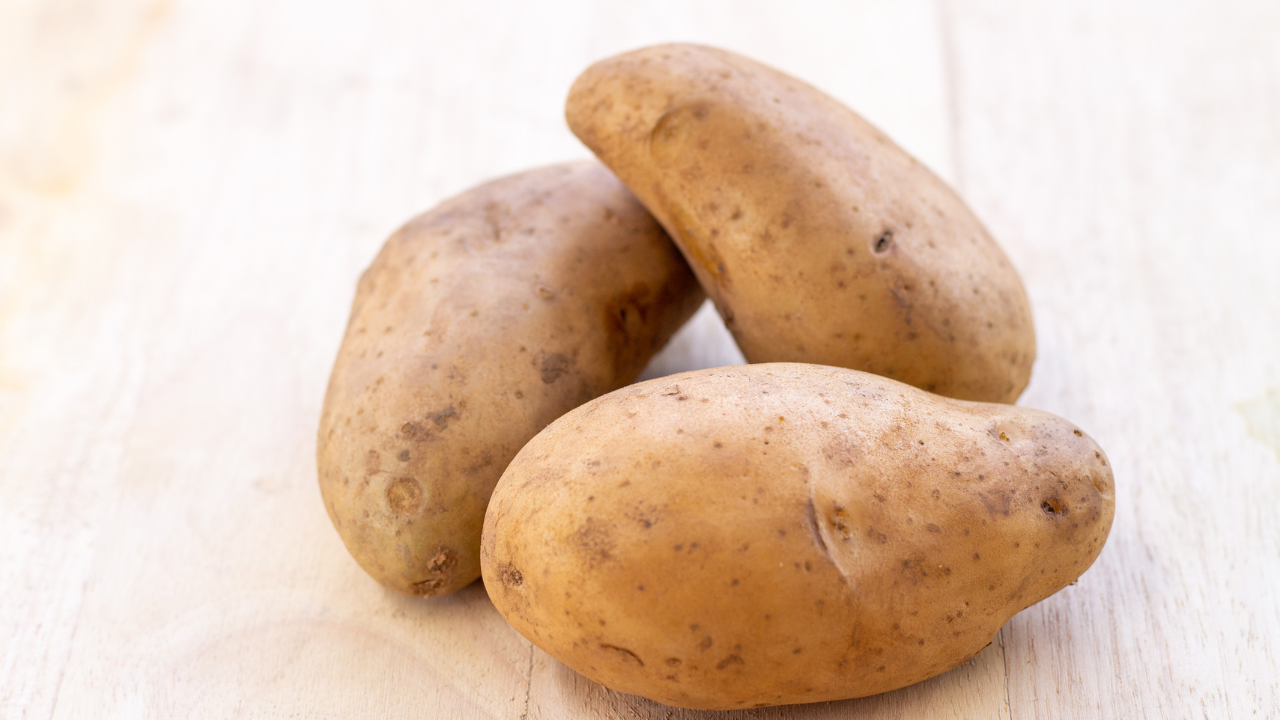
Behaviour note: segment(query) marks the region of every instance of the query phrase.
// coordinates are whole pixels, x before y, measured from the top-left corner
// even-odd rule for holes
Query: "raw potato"
[[[1012,615],[1069,584],[1090,566],[1106,540],[1114,512],[1112,472],[1099,446],[1069,423],[1048,413],[1019,407],[949,400],[872,374],[803,364],[763,364],[683,373],[626,387],[566,414],[533,439],[513,461],[494,492],[485,524],[482,551],[485,585],[498,611],[524,636],[577,671],[613,689],[688,708],[727,709],[858,697],[899,688],[954,668],[981,650]]]
[[[479,577],[479,542],[484,512],[493,487],[517,450],[549,422],[582,403],[632,381],[705,298],[689,269],[662,229],[606,168],[592,162],[549,167],[497,180],[470,191],[409,222],[391,238],[360,281],[347,331],[332,373],[319,430],[317,461],[321,488],[328,513],[356,561],[375,578],[395,591],[436,596],[457,590]]]
[[[674,237],[750,362],[795,361],[854,368],[884,375],[951,398],[1012,403],[1027,384],[1036,350],[1029,304],[1016,271],[983,226],[947,185],[854,112],[809,85],[748,59],[716,49],[690,45],[665,45],[632,52],[596,63],[574,83],[565,111],[572,131],[625,182]]]

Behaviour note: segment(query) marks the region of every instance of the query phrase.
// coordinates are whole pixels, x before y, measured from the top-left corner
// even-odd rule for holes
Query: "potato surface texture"
[[[1091,565],[1106,540],[1114,513],[1112,472],[1099,446],[1071,424],[1051,414],[1019,407],[949,400],[879,376],[840,368],[783,363],[694,371],[632,385],[586,404],[551,424],[517,455],[494,492],[485,523],[481,557],[486,587],[498,611],[524,636],[575,670],[613,689],[685,708],[728,709],[851,698],[892,690],[950,670],[983,649],[1009,617],[1069,584]]]
[[[438,595],[457,590],[479,577],[479,545],[483,516],[493,487],[516,452],[546,424],[584,402],[632,381],[705,298],[680,254],[657,223],[605,167],[591,162],[550,167],[504,178],[472,190],[415,219],[392,236],[360,281],[349,324],[331,376],[319,430],[317,458],[321,489],[330,518],[358,563],[384,585],[407,594]]]
[[[702,46],[665,44],[600,61],[577,79],[567,100],[566,117],[573,132],[615,172],[673,235],[749,362],[794,361],[853,368],[887,376],[936,393],[967,400],[1013,402],[1027,385],[1036,350],[1029,303],[1014,267],[977,218],[946,184],[850,109],[805,83],[738,55]]]

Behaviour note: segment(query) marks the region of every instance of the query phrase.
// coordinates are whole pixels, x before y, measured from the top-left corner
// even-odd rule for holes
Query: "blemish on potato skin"
[[[458,561],[457,553],[451,548],[441,545],[426,565],[426,570],[430,576],[426,579],[413,584],[412,589],[415,595],[428,596],[436,594],[440,589],[448,585],[452,578],[452,572]]]
[[[430,437],[431,432],[418,423],[414,422],[405,422],[400,429],[400,434],[402,438],[412,441],[421,441]]]
[[[457,417],[458,413],[453,405],[451,405],[442,410],[434,412],[428,414],[427,418],[437,426],[441,430],[447,429],[450,419]]]
[[[543,358],[541,362],[539,371],[542,382],[549,385],[555,382],[561,377],[569,372],[570,363],[570,359],[562,353],[554,353]]]
[[[721,659],[715,666],[716,670],[723,670],[733,665],[744,665],[745,661],[740,657],[741,645],[735,645],[734,652]]]

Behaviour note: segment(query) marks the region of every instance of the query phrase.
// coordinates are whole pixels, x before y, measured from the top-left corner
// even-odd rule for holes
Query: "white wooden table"
[[[1039,359],[1022,404],[1056,412],[1090,430],[1115,463],[1118,514],[1106,550],[1078,584],[1015,617],[970,664],[920,685],[864,700],[738,713],[761,718],[1256,718],[1280,716],[1280,10],[1278,2],[1027,3],[1010,0],[803,3],[685,1],[488,3],[244,0],[6,0],[0,4],[0,718],[597,718],[709,717],[610,692],[570,672],[509,629],[476,584],[452,597],[424,601],[383,591],[349,558],[320,504],[313,454],[319,407],[359,273],[397,224],[493,175],[587,155],[561,121],[563,96],[577,73],[598,57],[663,40],[701,41],[733,49],[805,78],[856,108],[956,186],[1001,241],[1025,279],[1038,323]],[[649,369],[649,375],[741,361],[714,315],[704,312]]]

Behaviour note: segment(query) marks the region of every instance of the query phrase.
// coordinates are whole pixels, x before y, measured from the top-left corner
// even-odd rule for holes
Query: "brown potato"
[[[855,113],[809,85],[743,57],[709,47],[664,44],[597,62],[576,81],[567,100],[566,117],[574,133],[621,178],[671,233],[750,362],[795,361],[854,368],[884,375],[943,395],[970,400],[1013,402],[1026,386],[1036,352],[1030,308],[1017,272],[981,223],[946,184]]]
[[[682,258],[660,227],[606,168],[591,162],[550,167],[500,179],[472,190],[415,219],[393,235],[361,279],[344,341],[333,369],[319,429],[317,457],[320,483],[328,513],[353,556],[373,577],[394,590],[421,595],[440,595],[458,590],[479,576],[479,541],[484,512],[493,486],[522,445],[553,419],[584,402],[632,381],[705,298]]]
[[[1011,616],[1071,583],[1095,560],[1107,537],[1114,513],[1112,472],[1098,444],[1063,419],[1030,408],[949,400],[873,374],[816,365],[762,364],[684,373],[633,385],[588,403],[557,420],[524,447],[496,487],[485,522],[481,556],[486,587],[497,609],[523,635],[568,666],[610,688],[689,708],[728,709],[857,697],[892,690],[944,672],[978,653]]]

